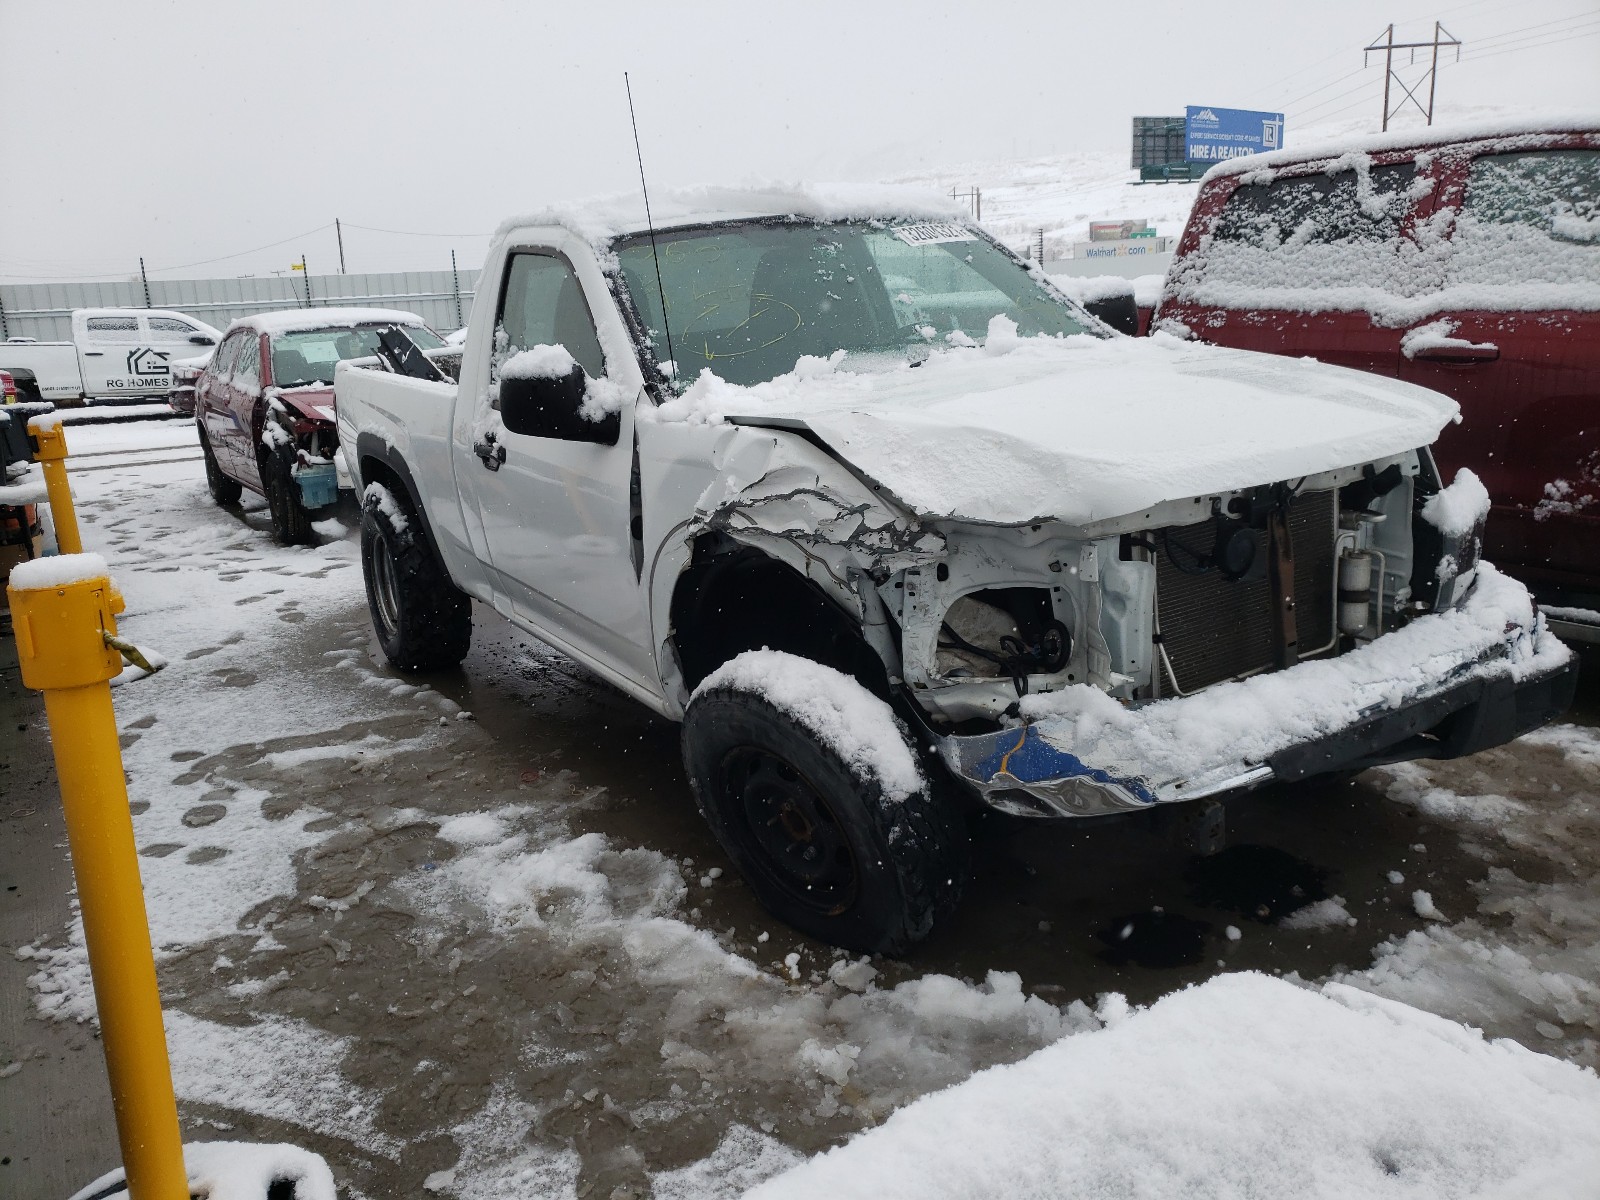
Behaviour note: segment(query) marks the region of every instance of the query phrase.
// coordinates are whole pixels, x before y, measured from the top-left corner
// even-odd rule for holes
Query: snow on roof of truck
[[[1579,115],[1507,117],[1334,139],[1294,148],[1235,158],[1218,163],[1207,171],[1202,181],[1318,160],[1338,158],[1351,153],[1367,154],[1487,140],[1506,140],[1505,150],[1537,148],[1541,137],[1574,133],[1600,133],[1600,112]]]
[[[229,327],[230,333],[234,328],[248,327],[273,335],[383,323],[410,325],[424,325],[424,321],[416,314],[399,310],[355,307],[327,307],[260,313],[236,319]]]
[[[790,216],[825,221],[860,219],[964,220],[969,214],[966,206],[930,190],[902,185],[817,183],[760,185],[738,188],[711,185],[652,192],[650,215],[657,230],[741,219]],[[507,220],[495,232],[496,241],[517,229],[534,226],[562,225],[601,249],[616,238],[645,231],[648,225],[642,195],[636,191],[569,202]]]

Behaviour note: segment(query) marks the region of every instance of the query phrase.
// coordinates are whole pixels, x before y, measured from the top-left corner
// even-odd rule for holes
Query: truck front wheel
[[[966,873],[967,832],[950,798],[928,784],[903,799],[889,799],[875,774],[845,759],[799,715],[779,709],[758,689],[732,681],[697,692],[687,709],[682,733],[685,764],[701,813],[762,904],[776,917],[817,939],[858,952],[901,955],[929,934],[937,918],[956,906]],[[842,673],[840,683],[859,690],[862,702],[884,703]]]
[[[312,544],[314,538],[311,516],[302,503],[299,486],[293,475],[293,458],[290,453],[272,449],[264,455],[262,469],[273,539],[279,544],[287,546]]]
[[[374,628],[387,659],[400,670],[411,672],[442,669],[459,665],[468,651],[471,634],[471,606],[469,597],[454,586],[421,534],[417,516],[407,501],[381,483],[370,483],[364,491],[361,534],[363,574]]]

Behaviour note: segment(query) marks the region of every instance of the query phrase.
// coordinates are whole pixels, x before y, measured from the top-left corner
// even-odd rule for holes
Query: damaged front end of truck
[[[1310,475],[1173,500],[1086,523],[992,524],[913,513],[891,492],[808,437],[805,448],[749,436],[787,423],[751,418],[738,421],[760,458],[722,473],[726,494],[704,500],[697,532],[785,563],[851,614],[906,716],[953,777],[985,805],[1013,815],[1053,819],[1105,816],[1401,760],[1454,757],[1497,745],[1553,719],[1571,703],[1576,661],[1549,631],[1522,586],[1478,559],[1486,503],[1469,472],[1443,489],[1426,448]]]

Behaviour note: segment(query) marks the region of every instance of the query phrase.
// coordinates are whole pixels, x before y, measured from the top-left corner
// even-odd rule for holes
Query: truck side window
[[[1228,197],[1204,246],[1180,268],[1180,286],[1204,288],[1213,284],[1271,291],[1354,287],[1401,295],[1412,294],[1428,277],[1407,259],[1401,227],[1414,203],[1415,164],[1404,162],[1374,167],[1363,173],[1349,169],[1241,183]]]
[[[226,338],[216,352],[210,368],[212,375],[220,380],[226,378],[230,373],[241,348],[249,335],[244,333],[237,333]]]
[[[162,342],[185,341],[191,336],[202,332],[199,328],[181,320],[165,317],[149,317],[148,324],[153,340]]]
[[[89,340],[102,341],[127,341],[125,334],[131,333],[136,335],[138,331],[138,321],[136,317],[94,317],[87,320],[87,336]]]
[[[260,368],[259,337],[253,334],[246,337],[234,371],[233,382],[236,387],[245,390],[252,390],[260,387]]]
[[[565,260],[548,254],[520,253],[513,256],[508,271],[497,324],[506,333],[507,345],[513,352],[541,345],[562,345],[594,380],[605,376],[604,358],[593,320],[574,271]]]
[[[1482,155],[1472,160],[1460,221],[1454,234],[1449,283],[1498,286],[1525,284],[1592,286],[1600,282],[1600,150],[1576,149]],[[1553,298],[1552,307],[1565,307],[1565,301]]]

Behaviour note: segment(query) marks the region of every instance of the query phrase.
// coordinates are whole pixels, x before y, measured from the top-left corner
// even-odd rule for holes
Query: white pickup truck
[[[171,363],[201,355],[219,343],[222,334],[214,328],[176,311],[90,308],[72,312],[72,342],[42,342],[29,338],[12,338],[0,344],[0,369],[11,372],[30,399],[52,401],[59,405],[92,400],[123,400],[140,397],[164,397],[174,390]]]
[[[695,193],[669,204],[653,225],[618,208],[545,213],[504,224],[490,250],[465,344],[401,372],[342,363],[335,380],[340,444],[363,495],[362,556],[372,620],[386,655],[407,671],[455,666],[467,653],[476,599],[666,717],[681,721],[685,764],[701,811],[762,902],[800,930],[858,951],[905,952],[961,891],[968,806],[1047,820],[1138,814],[1401,759],[1466,755],[1549,721],[1570,703],[1576,665],[1518,585],[1476,557],[1487,497],[1469,473],[1442,487],[1427,447],[1457,411],[1453,401],[1415,386],[1316,363],[1111,333],[993,239],[934,199],[881,190],[865,193]]]

